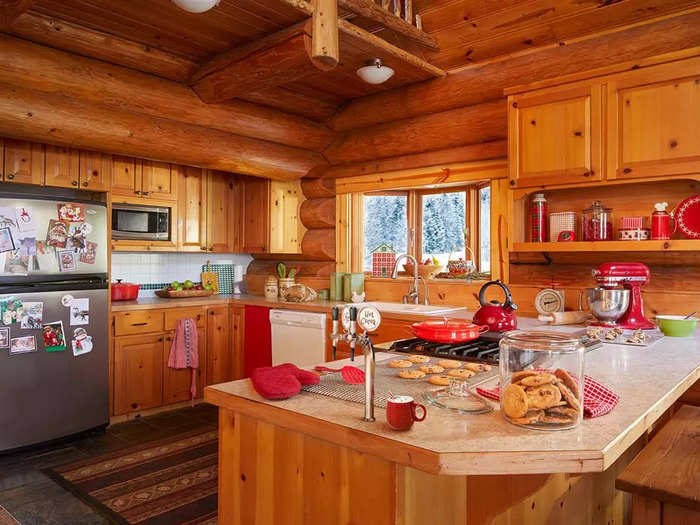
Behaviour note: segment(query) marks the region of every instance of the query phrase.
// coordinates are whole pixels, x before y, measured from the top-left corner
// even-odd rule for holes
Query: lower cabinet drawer
[[[197,324],[198,328],[203,329],[206,325],[206,310],[200,307],[198,308],[180,308],[164,311],[164,329],[167,331],[172,331],[176,330],[178,321],[181,319],[194,319]]]
[[[130,312],[121,312],[115,314],[115,336],[160,332],[163,331],[163,311],[141,310],[137,310]]]

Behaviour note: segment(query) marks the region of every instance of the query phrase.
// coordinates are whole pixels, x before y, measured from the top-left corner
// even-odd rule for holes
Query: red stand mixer
[[[606,326],[616,326],[623,329],[654,329],[655,325],[645,317],[643,310],[643,300],[641,294],[641,286],[648,283],[650,279],[650,269],[642,263],[630,263],[608,262],[600,265],[591,272],[600,289],[607,291],[615,291],[620,285],[627,291],[624,295],[629,297],[628,305],[625,311],[617,320],[607,319],[601,319],[591,307],[591,309],[601,322],[595,324]],[[587,297],[590,307],[592,301]]]

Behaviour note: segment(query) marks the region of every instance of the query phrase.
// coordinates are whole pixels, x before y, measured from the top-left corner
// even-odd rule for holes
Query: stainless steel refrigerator
[[[108,306],[107,209],[105,203],[69,198],[41,188],[43,195],[0,192],[0,452],[60,438],[106,425],[109,419],[108,346]]]

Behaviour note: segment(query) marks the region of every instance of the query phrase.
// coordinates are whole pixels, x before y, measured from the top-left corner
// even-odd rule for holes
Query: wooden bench
[[[683,405],[673,417],[658,433],[616,479],[616,489],[632,493],[632,525],[662,525],[700,523],[700,407]]]

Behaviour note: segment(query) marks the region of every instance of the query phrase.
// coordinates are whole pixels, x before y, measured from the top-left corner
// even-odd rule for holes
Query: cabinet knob
[[[515,180],[510,180],[509,184],[512,186],[515,186],[516,183]]]
[[[136,403],[132,403],[131,406],[132,409],[136,409],[138,406],[138,404]]]
[[[200,248],[202,251],[206,251],[206,247],[205,246],[201,246]]]
[[[163,342],[163,338],[162,337],[158,339],[158,342]]]
[[[6,175],[7,179],[11,180],[15,178],[15,175],[13,174],[8,174]]]
[[[670,145],[671,148],[675,148],[679,145],[678,144],[677,140],[673,139],[675,140],[671,140],[669,145]],[[8,177],[10,177],[9,174]]]
[[[135,194],[138,195],[142,195],[142,192],[138,190],[135,190]]]
[[[627,173],[626,174],[631,172],[633,170],[630,168],[624,168],[623,171],[623,173]]]
[[[591,171],[587,171],[583,173],[584,178],[585,177],[589,177],[594,173],[591,169]]]
[[[167,338],[166,336],[166,341],[171,341],[171,337],[169,335]]]
[[[582,136],[582,132],[580,131],[576,131],[572,134],[574,134],[574,136],[580,137]]]
[[[82,183],[83,187],[87,187],[88,186],[88,182],[86,181]]]
[[[145,196],[147,196],[151,193],[149,192],[142,192],[141,194]]]
[[[72,186],[78,186],[78,181],[75,181],[75,180],[71,182]]]

